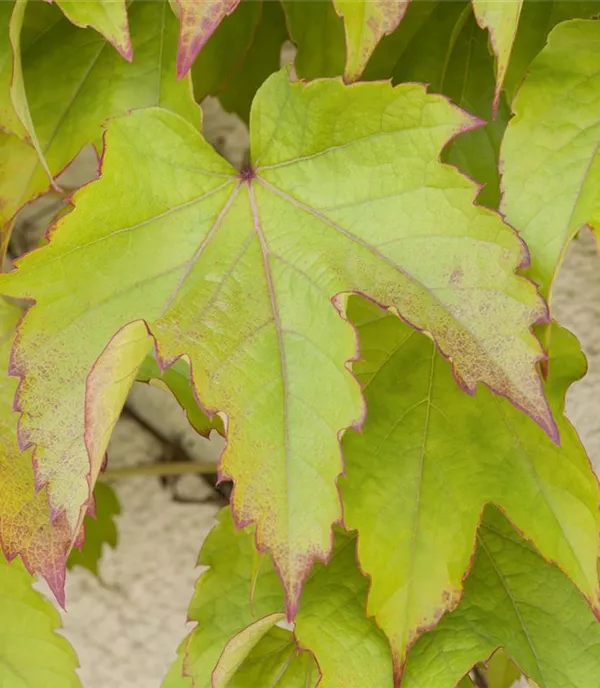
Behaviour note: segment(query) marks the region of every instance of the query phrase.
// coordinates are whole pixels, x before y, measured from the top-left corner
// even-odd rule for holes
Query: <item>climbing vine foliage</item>
[[[162,688],[452,688],[472,685],[509,688],[517,678],[543,688],[593,688],[600,685],[599,486],[580,440],[564,414],[565,393],[587,370],[576,337],[553,319],[553,284],[570,241],[581,229],[600,227],[600,2],[593,0],[59,0],[4,0],[0,9],[0,458],[0,682],[10,688],[78,687],[75,652],[57,632],[58,613],[31,585],[34,574],[44,578],[63,607],[66,569],[80,565],[97,574],[104,543],[116,546],[118,502],[104,475],[108,441],[135,380],[170,387],[198,434],[227,438],[218,474],[233,485],[230,501],[200,550],[203,566],[188,613],[196,625],[180,646]],[[210,96],[247,126],[250,148],[241,166],[225,159],[203,136],[202,109]],[[47,198],[62,199],[44,237],[25,254],[18,237],[23,215]],[[99,169],[90,184],[69,182],[70,165],[82,151],[96,154]]]

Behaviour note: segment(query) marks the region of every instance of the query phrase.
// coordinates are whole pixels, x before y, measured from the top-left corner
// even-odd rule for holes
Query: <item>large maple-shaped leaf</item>
[[[344,75],[347,80],[354,81],[359,78],[376,46],[383,36],[390,34],[394,31],[403,17],[410,0],[333,0],[336,10],[344,18],[346,41],[347,57]]]
[[[480,26],[489,30],[491,42],[497,59],[496,67],[497,79],[494,100],[494,111],[497,108],[503,83],[509,63],[513,45],[516,37],[521,12],[524,0],[505,0],[501,2],[494,0],[472,0],[474,12]]]
[[[78,665],[77,658],[73,649],[66,640],[56,632],[61,622],[57,611],[32,585],[34,581],[18,560],[8,564],[0,552],[0,682],[3,688],[47,688],[51,687],[70,688],[82,688],[75,670]]]
[[[287,35],[283,11],[280,2],[258,0],[242,2],[239,9],[224,19],[212,35],[193,64],[193,77],[195,97],[199,102],[208,95],[218,95],[221,103],[226,110],[238,114],[243,120],[248,121],[252,99],[259,87],[268,76],[279,69],[281,49]]]
[[[175,77],[177,22],[166,0],[151,2],[136,0],[130,7],[131,30],[137,56],[133,64],[126,63],[95,31],[79,29],[62,17],[60,11],[41,2],[29,3],[24,30],[31,27],[23,41],[23,68],[31,115],[41,150],[53,175],[58,175],[88,142],[100,144],[103,123],[107,118],[124,114],[134,108],[157,105],[171,109],[198,125],[200,121],[199,109],[193,100],[189,78],[179,84]],[[33,148],[18,138],[0,133],[0,236],[4,249],[9,239],[11,220],[22,205],[44,192],[48,187],[48,179]]]
[[[571,238],[585,223],[595,230],[600,227],[600,71],[595,55],[600,51],[600,21],[573,20],[558,25],[550,35],[547,46],[534,61],[513,105],[515,116],[508,127],[501,149],[504,194],[502,208],[508,219],[520,232],[531,248],[533,258],[530,273],[546,294],[550,293],[552,282]]]
[[[546,563],[531,546],[518,535],[502,515],[494,509],[489,509],[479,531],[476,556],[472,571],[466,581],[463,600],[456,610],[442,619],[438,626],[419,641],[410,654],[402,684],[402,688],[452,688],[475,662],[483,660],[499,647],[503,647],[524,673],[544,688],[586,688],[596,685],[600,674],[600,624],[569,579],[556,567]]]
[[[102,551],[105,544],[113,548],[117,547],[118,537],[115,516],[120,515],[120,505],[116,494],[110,486],[101,482],[97,482],[94,489],[93,510],[85,517],[82,536],[84,540],[79,547],[74,548],[71,552],[67,564],[69,569],[78,566],[88,569],[98,577],[98,565],[102,556]]]
[[[143,321],[154,337],[164,366],[185,355],[190,359],[197,396],[207,408],[228,414],[228,446],[221,463],[221,475],[234,480],[233,507],[239,523],[256,522],[259,547],[270,549],[286,587],[290,614],[294,611],[302,583],[315,557],[325,559],[331,550],[331,524],[342,517],[335,480],[342,468],[339,433],[362,419],[363,403],[359,387],[346,365],[356,354],[355,332],[330,303],[340,294],[360,290],[381,303],[395,307],[404,318],[434,336],[466,390],[473,392],[479,380],[525,409],[555,438],[556,431],[535,366],[542,354],[529,326],[545,316],[545,308],[531,284],[513,273],[526,260],[523,244],[495,213],[473,205],[474,184],[437,160],[444,142],[473,122],[468,115],[418,85],[363,84],[346,87],[339,79],[293,84],[284,69],[263,84],[254,103],[251,118],[252,168],[239,174],[211,148],[189,123],[166,110],[148,109],[114,121],[108,126],[102,178],[75,195],[75,211],[58,221],[50,244],[19,261],[19,271],[0,277],[0,291],[37,301],[21,326],[11,371],[20,377],[21,443],[34,444],[39,483],[48,484],[54,509],[75,526],[80,522],[81,506],[101,464],[109,429],[102,414],[115,418],[120,408],[108,404],[102,388],[121,377],[110,370],[115,356],[129,373],[140,361]],[[85,383],[94,366],[94,381]]]
[[[241,0],[175,0],[179,13],[180,24],[179,43],[177,61],[177,76],[182,79],[189,70],[198,54],[224,18],[233,12],[239,4]]]
[[[83,28],[91,27],[103,35],[118,51],[128,61],[133,60],[133,47],[129,31],[126,0],[54,0],[69,20],[76,25]]]
[[[393,317],[358,299],[352,299],[349,315],[358,325],[363,362],[353,365],[363,385],[369,413],[362,433],[347,432],[343,441],[346,470],[341,485],[346,526],[359,530],[358,553],[362,569],[371,576],[368,610],[391,640],[397,667],[402,665],[407,649],[424,629],[433,625],[446,610],[456,605],[470,561],[476,529],[485,503],[499,503],[522,531],[533,540],[544,555],[559,564],[576,583],[596,609],[600,610],[599,588],[596,564],[599,552],[600,522],[598,485],[578,436],[562,414],[566,387],[585,373],[585,360],[573,335],[556,327],[553,338],[547,392],[560,427],[561,447],[556,446],[531,420],[507,403],[481,388],[474,399],[461,393],[454,383],[449,364],[437,353],[432,342]]]
[[[20,310],[0,299],[0,373],[2,377],[0,384],[0,545],[10,560],[19,554],[29,570],[37,570],[42,574],[56,594],[60,602],[64,603],[63,591],[66,561],[71,542],[71,533],[64,515],[51,523],[47,491],[43,489],[37,492],[35,484],[31,450],[21,453],[17,441],[17,428],[18,414],[13,411],[13,400],[17,385],[17,380],[7,375],[10,350],[17,323],[21,315]]]

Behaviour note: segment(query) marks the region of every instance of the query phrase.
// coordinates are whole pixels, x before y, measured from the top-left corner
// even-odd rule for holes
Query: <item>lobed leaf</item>
[[[359,78],[375,48],[382,37],[393,32],[401,21],[410,0],[333,0],[337,12],[344,19],[347,54],[344,76],[347,81],[355,81]]]
[[[472,0],[474,12],[478,22],[481,27],[489,30],[492,47],[497,58],[496,65],[497,78],[494,99],[494,113],[497,109],[504,80],[509,63],[513,45],[515,41],[524,0],[505,0],[501,2],[494,0]]]
[[[519,535],[496,509],[488,509],[477,538],[477,551],[473,568],[465,583],[464,596],[458,608],[443,618],[436,628],[421,639],[410,653],[402,683],[403,688],[452,688],[475,662],[483,660],[501,646],[526,675],[545,688],[577,688],[594,685],[600,673],[600,625],[579,593],[564,574],[556,567],[549,564]]]
[[[83,541],[80,548],[74,548],[70,553],[67,565],[69,569],[79,566],[87,569],[98,577],[98,565],[101,558],[104,545],[107,544],[114,549],[117,545],[118,539],[118,534],[114,517],[120,514],[120,506],[117,496],[112,488],[105,483],[97,482],[94,489],[93,498],[93,507],[85,518],[82,536]]]
[[[104,36],[126,60],[133,61],[133,47],[129,31],[126,0],[54,0],[69,20],[74,24],[82,28],[91,27]]]
[[[39,571],[55,593],[60,603],[64,605],[64,585],[66,561],[71,542],[71,534],[64,516],[51,522],[47,489],[38,490],[35,484],[31,450],[21,453],[17,441],[17,428],[18,414],[13,411],[13,402],[17,381],[6,374],[11,346],[16,326],[21,314],[20,310],[0,299],[0,366],[3,378],[0,387],[0,544],[9,561],[19,555],[29,571]],[[0,552],[0,567],[4,561]],[[10,571],[17,571],[16,565]]]
[[[18,560],[8,564],[0,552],[0,660],[0,677],[3,688],[47,688],[54,685],[63,688],[82,688],[75,670],[78,665],[75,652],[66,640],[56,632],[60,625],[60,618],[55,608],[32,587],[33,580]]]
[[[23,52],[23,68],[32,120],[39,140],[40,148],[52,175],[57,176],[89,142],[99,145],[102,132],[101,126],[107,118],[125,114],[133,108],[156,105],[171,109],[190,120],[195,125],[200,126],[200,112],[192,97],[190,81],[179,83],[174,78],[178,22],[170,10],[167,0],[148,2],[137,0],[130,7],[131,32],[136,50],[136,61],[131,65],[123,61],[102,38],[90,30],[82,30],[70,24],[57,9],[40,2],[30,3],[25,18]],[[2,254],[7,248],[13,217],[23,205],[48,189],[48,179],[34,150],[16,137],[0,133],[0,153],[3,163],[0,169],[0,233]]]
[[[502,209],[510,223],[516,226],[532,251],[532,263],[529,274],[540,286],[543,293],[549,296],[554,277],[564,257],[569,241],[580,228],[586,225],[593,229],[600,227],[600,154],[600,70],[594,57],[600,48],[600,21],[573,20],[559,25],[550,34],[547,46],[534,61],[513,105],[515,115],[508,127],[501,147],[501,164],[504,171]]]
[[[546,388],[560,430],[561,446],[557,446],[528,417],[482,388],[473,399],[463,394],[455,385],[449,365],[441,358],[431,340],[365,302],[352,299],[348,314],[358,327],[363,361],[353,366],[362,383],[369,413],[362,433],[348,432],[343,440],[346,471],[340,482],[346,527],[358,530],[358,556],[362,570],[372,578],[367,610],[390,639],[398,672],[410,647],[423,631],[434,626],[445,611],[456,606],[461,596],[463,580],[470,565],[475,535],[483,507],[489,502],[497,503],[548,559],[555,562],[571,577],[596,610],[600,610],[600,595],[597,570],[600,534],[599,487],[583,448],[562,412],[567,387],[585,373],[585,361],[574,336],[556,326],[550,356],[550,375]]]
[[[20,328],[12,369],[20,378],[21,443],[35,444],[38,482],[48,484],[55,513],[65,513],[75,533],[98,469],[129,381],[145,356],[146,327],[154,336],[163,368],[185,354],[190,360],[195,391],[207,410],[228,413],[228,445],[221,464],[222,477],[234,480],[233,507],[238,523],[256,522],[258,547],[271,551],[288,594],[288,614],[293,615],[303,582],[314,559],[325,559],[331,551],[331,525],[342,517],[335,480],[342,468],[339,439],[342,430],[363,420],[361,391],[345,364],[356,355],[355,333],[330,303],[341,294],[359,290],[380,303],[393,306],[405,318],[434,337],[466,390],[472,393],[479,380],[527,411],[554,438],[557,432],[534,364],[543,356],[529,327],[545,316],[545,307],[530,284],[513,273],[526,258],[522,243],[498,215],[473,204],[474,184],[437,160],[445,141],[472,123],[471,117],[416,85],[363,84],[347,86],[337,79],[292,84],[283,70],[262,85],[251,115],[252,169],[237,174],[184,119],[164,110],[148,109],[110,122],[101,178],[75,195],[76,210],[58,221],[50,243],[20,261],[18,271],[0,277],[0,292],[36,300]],[[112,404],[101,389],[121,379]],[[117,354],[124,374],[110,369]]]
[[[241,0],[175,0],[179,10],[180,27],[177,63],[177,76],[181,79],[187,74],[200,51],[225,17],[233,12]]]

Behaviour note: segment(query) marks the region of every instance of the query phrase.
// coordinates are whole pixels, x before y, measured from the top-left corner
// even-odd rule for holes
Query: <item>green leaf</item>
[[[519,20],[519,25],[515,41],[512,48],[510,59],[504,82],[504,87],[507,94],[509,103],[513,100],[515,94],[533,59],[544,48],[548,35],[557,24],[566,20],[580,18],[588,19],[600,13],[600,0],[546,0],[542,2],[526,0],[523,4]]]
[[[595,685],[600,674],[600,625],[577,590],[558,568],[547,563],[526,541],[519,537],[503,516],[494,509],[488,509],[477,539],[477,551],[472,571],[466,581],[463,599],[455,611],[445,616],[434,630],[428,633],[416,644],[409,657],[402,683],[403,688],[451,688],[475,662],[483,660],[501,646],[530,678],[545,688],[576,688]]]
[[[327,558],[331,548],[331,525],[342,517],[335,481],[342,468],[338,433],[361,420],[364,408],[360,389],[345,364],[356,355],[355,332],[330,303],[338,294],[360,290],[379,303],[391,305],[415,326],[432,333],[465,389],[473,393],[479,380],[514,401],[556,438],[556,431],[535,365],[542,353],[529,327],[545,315],[545,307],[531,284],[513,273],[525,258],[523,244],[498,215],[473,204],[474,184],[437,159],[446,140],[472,123],[468,115],[418,85],[378,83],[345,86],[339,79],[293,84],[284,69],[264,83],[254,102],[251,120],[252,169],[239,173],[230,167],[185,120],[159,108],[139,111],[109,123],[101,179],[75,194],[75,210],[58,221],[50,243],[19,261],[19,271],[0,276],[0,292],[35,300],[20,329],[13,370],[22,378],[19,394],[22,435],[35,445],[39,483],[48,483],[53,506],[65,510],[72,527],[80,523],[81,505],[87,498],[90,460],[94,484],[112,426],[126,395],[125,375],[135,375],[147,327],[155,338],[163,367],[185,354],[191,363],[196,394],[206,408],[228,414],[228,445],[221,464],[221,475],[234,481],[233,508],[239,523],[256,522],[259,547],[271,551],[286,588],[291,615],[313,560]],[[119,393],[107,400],[104,389],[119,380]],[[115,359],[122,365],[123,375],[111,369]],[[56,433],[57,417],[64,432]]]
[[[512,49],[516,36],[524,0],[505,0],[501,2],[494,0],[472,0],[474,13],[480,26],[489,30],[491,43],[497,59],[496,68],[497,73],[494,100],[494,112],[497,108],[504,80],[509,63]]]
[[[137,374],[137,381],[150,383],[160,388],[166,387],[173,395],[181,407],[185,410],[188,420],[194,429],[202,436],[208,438],[212,430],[215,430],[224,436],[225,432],[221,417],[215,414],[212,418],[207,415],[197,403],[191,382],[189,364],[183,359],[179,359],[170,367],[162,371],[154,358],[149,356],[144,361]]]
[[[359,78],[375,48],[382,37],[391,33],[395,30],[405,13],[409,0],[333,0],[337,12],[344,20],[347,51],[347,57],[344,76],[347,81],[355,81]]]
[[[179,13],[180,25],[179,42],[177,58],[177,76],[181,79],[187,74],[200,51],[225,17],[233,12],[241,0],[175,0]]]
[[[318,563],[304,588],[296,621],[296,635],[300,646],[312,651],[323,676],[318,688],[390,688],[394,685],[392,661],[389,644],[385,636],[365,613],[365,605],[369,582],[356,567],[356,536],[337,531],[332,556],[326,567]]]
[[[280,3],[267,1],[246,1],[241,3],[238,10],[223,20],[201,51],[193,66],[194,94],[199,102],[209,95],[218,95],[224,108],[239,115],[243,120],[248,121],[252,99],[260,86],[268,76],[279,69],[281,48],[287,37],[284,15]]]
[[[200,126],[200,112],[192,97],[190,81],[176,82],[175,73],[177,21],[170,11],[167,0],[148,2],[138,0],[130,6],[130,24],[136,56],[134,64],[127,64],[95,31],[78,29],[60,16],[60,11],[40,2],[29,3],[25,24],[36,25],[42,18],[49,26],[48,30],[30,32],[28,41],[23,43],[23,68],[31,115],[43,154],[53,175],[57,176],[88,143],[93,142],[99,148],[101,141],[102,125],[108,118],[127,113],[131,109],[152,105],[159,105],[173,110]],[[44,192],[48,186],[48,180],[34,150],[18,139],[0,134],[0,154],[3,162],[0,173],[0,232],[4,249],[8,243],[11,220],[22,205]]]
[[[188,619],[199,623],[190,636],[185,649],[185,673],[193,678],[194,688],[212,688],[211,675],[230,639],[260,619],[283,610],[284,605],[283,592],[272,565],[270,555],[261,555],[255,550],[253,529],[237,530],[234,525],[230,509],[225,507],[218,515],[219,523],[209,534],[204,543],[199,558],[199,564],[210,567],[198,580],[195,593],[189,608]]]
[[[56,4],[60,7],[67,18],[76,25],[83,28],[91,27],[103,35],[118,51],[128,62],[133,60],[133,48],[128,25],[126,0],[55,0]]]
[[[600,77],[594,56],[600,49],[600,21],[573,20],[559,25],[551,32],[547,46],[534,61],[513,105],[515,115],[508,128],[501,148],[501,162],[504,172],[502,209],[510,223],[517,228],[527,243],[532,253],[532,263],[529,274],[541,287],[543,293],[549,296],[554,277],[563,259],[569,242],[575,233],[586,224],[596,230],[600,225],[600,99],[592,96],[600,87]]]
[[[108,484],[97,482],[94,489],[94,498],[95,506],[92,513],[86,516],[84,523],[84,540],[80,549],[75,548],[71,551],[67,565],[70,569],[76,566],[80,566],[87,569],[98,577],[98,564],[101,558],[104,544],[108,544],[113,548],[117,547],[118,535],[114,517],[120,514],[120,504],[114,491]]]
[[[473,399],[462,393],[453,380],[451,366],[438,354],[431,340],[367,303],[354,298],[348,314],[358,327],[363,361],[353,366],[362,383],[369,413],[362,433],[347,432],[343,440],[346,471],[340,482],[346,527],[359,530],[358,552],[361,569],[372,578],[367,609],[390,639],[397,668],[402,666],[407,651],[421,633],[457,604],[472,554],[474,538],[482,509],[487,502],[499,504],[548,559],[558,562],[596,608],[600,610],[596,564],[599,552],[600,522],[598,485],[578,436],[563,415],[564,398],[569,385],[585,373],[585,361],[575,338],[566,331],[555,327],[549,364],[550,375],[546,388],[560,430],[561,446],[556,446],[527,416],[481,387]]]
[[[21,452],[17,439],[17,428],[18,414],[13,411],[13,400],[18,381],[6,373],[15,328],[22,312],[0,298],[0,367],[3,377],[0,387],[0,543],[6,556],[11,559],[20,554],[28,570],[40,572],[49,584],[60,603],[64,605],[64,586],[66,561],[71,542],[71,534],[64,516],[59,514],[51,523],[47,490],[43,488],[39,492],[35,484],[31,450]]]
[[[503,650],[498,650],[491,657],[482,671],[482,673],[486,680],[489,688],[512,688],[513,684],[521,677],[522,673],[521,671]]]
[[[295,68],[299,78],[308,79],[339,76],[343,73],[346,55],[344,29],[343,22],[336,12],[331,0],[280,0],[285,13],[290,39],[295,43],[297,50],[295,61]]]
[[[33,580],[18,560],[8,564],[0,552],[0,680],[3,688],[48,688],[55,685],[64,688],[82,688],[75,670],[78,665],[76,654],[65,638],[55,632],[60,627],[60,617],[55,608],[32,587]]]

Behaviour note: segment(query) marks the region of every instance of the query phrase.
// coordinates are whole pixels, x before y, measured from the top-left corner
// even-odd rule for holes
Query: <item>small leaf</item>
[[[67,564],[68,568],[79,566],[87,569],[98,577],[98,565],[102,555],[103,545],[107,544],[113,548],[117,547],[118,535],[114,517],[120,514],[120,506],[114,490],[108,485],[101,482],[97,482],[94,489],[94,501],[95,507],[91,515],[86,516],[84,523],[84,533],[85,539],[80,549],[74,548],[71,552]]]
[[[497,73],[494,100],[494,113],[497,109],[504,80],[510,59],[512,49],[516,36],[523,4],[523,0],[504,0],[500,3],[496,0],[472,0],[474,12],[478,22],[481,27],[489,30],[491,42],[497,59],[496,66]]]
[[[199,622],[190,635],[185,650],[185,673],[193,679],[194,688],[211,688],[211,675],[230,639],[260,619],[282,611],[284,607],[283,592],[268,555],[259,555],[255,549],[253,529],[237,530],[234,525],[230,509],[226,507],[218,514],[219,523],[209,534],[204,543],[199,558],[199,564],[211,567],[200,576],[188,613],[188,620]],[[255,574],[255,563],[260,557],[260,567]]]
[[[32,587],[34,581],[18,560],[8,564],[0,552],[0,678],[2,686],[8,688],[48,688],[52,686],[63,688],[82,688],[75,670],[78,665],[76,654],[65,638],[56,632],[60,625],[60,618],[55,608]]]
[[[337,12],[344,19],[347,51],[347,59],[344,74],[346,80],[355,81],[359,78],[376,46],[383,36],[390,34],[395,30],[405,13],[410,0],[333,0]]]
[[[134,2],[130,8],[130,19],[133,42],[137,49],[135,63],[127,64],[95,31],[78,29],[64,18],[58,9],[41,2],[29,3],[25,21],[22,51],[24,77],[32,119],[42,152],[53,175],[57,176],[90,141],[99,148],[101,144],[102,125],[108,118],[124,114],[132,109],[154,104],[172,109],[200,127],[200,111],[192,97],[190,79],[178,84],[174,75],[177,37],[177,20],[171,13],[167,0],[157,0],[152,2]],[[34,150],[15,137],[0,133],[0,153],[3,163],[0,168],[0,250],[5,251],[10,235],[12,220],[22,206],[48,189],[48,179]],[[25,31],[30,24],[35,30]]]
[[[550,34],[547,46],[534,61],[513,105],[515,116],[509,125],[501,147],[501,164],[504,171],[502,209],[510,223],[518,229],[531,250],[532,263],[528,273],[541,287],[543,293],[549,296],[554,277],[563,260],[568,243],[576,232],[585,225],[597,230],[600,226],[600,99],[589,96],[600,88],[600,75],[594,55],[600,51],[600,21],[573,20],[559,25]]]
[[[184,119],[162,109],[141,110],[109,123],[101,179],[85,187],[73,198],[77,209],[58,221],[49,244],[19,261],[19,271],[0,276],[0,292],[36,300],[20,328],[12,369],[20,378],[21,439],[35,444],[39,483],[48,483],[53,507],[66,510],[71,526],[77,528],[87,496],[90,460],[93,481],[104,456],[110,422],[89,423],[101,401],[87,380],[93,367],[98,385],[102,380],[96,361],[116,335],[132,327],[152,332],[164,367],[185,354],[191,363],[197,396],[207,409],[228,414],[228,445],[221,463],[221,475],[234,481],[233,510],[239,523],[256,523],[258,547],[271,551],[287,591],[290,617],[313,559],[326,559],[331,549],[331,525],[342,517],[336,481],[342,466],[338,434],[363,419],[363,399],[346,363],[357,355],[355,333],[331,303],[341,294],[360,291],[380,303],[392,306],[405,318],[434,337],[466,390],[472,393],[480,380],[524,409],[556,439],[556,430],[535,365],[543,354],[530,329],[547,311],[530,283],[514,274],[525,258],[523,243],[497,214],[473,204],[474,184],[438,160],[446,140],[473,123],[469,116],[415,84],[367,83],[347,86],[337,79],[293,84],[284,69],[267,80],[255,99],[251,118],[252,168],[240,174],[229,166]],[[109,370],[110,356],[104,356],[105,382],[123,377]],[[101,408],[115,419],[120,411],[118,404]],[[127,361],[132,374],[141,361]]]
[[[126,60],[133,61],[133,48],[129,31],[127,13],[126,0],[54,0],[69,20],[74,24],[82,28],[91,27],[104,36]]]
[[[433,626],[447,609],[452,609],[460,599],[463,578],[468,570],[480,514],[487,502],[498,503],[547,558],[559,563],[595,607],[600,610],[596,563],[599,553],[600,524],[598,484],[577,435],[562,414],[567,387],[585,373],[585,361],[575,338],[564,330],[554,327],[547,390],[560,429],[561,447],[556,446],[527,416],[482,388],[473,399],[465,395],[455,385],[449,364],[437,353],[431,340],[365,302],[352,298],[348,314],[358,327],[363,361],[353,366],[362,383],[369,412],[362,433],[348,432],[342,441],[347,470],[340,482],[346,526],[358,530],[358,555],[362,570],[372,578],[367,609],[390,639],[397,668],[402,666],[407,650],[424,630]]]
[[[402,683],[403,688],[452,688],[475,662],[484,660],[500,646],[524,672],[545,688],[575,688],[595,685],[600,674],[600,625],[577,590],[558,568],[547,563],[526,541],[521,538],[498,511],[490,507],[487,511],[477,539],[477,552],[472,570],[465,583],[464,596],[458,608],[444,617],[434,630],[422,637],[410,653]]]
[[[136,379],[141,382],[146,382],[159,387],[164,386],[169,390],[186,413],[188,421],[201,436],[208,438],[212,430],[215,430],[224,437],[225,433],[222,418],[216,414],[211,418],[201,409],[195,397],[191,381],[189,365],[184,359],[179,359],[171,366],[162,371],[154,358],[148,355],[138,371]]]
[[[286,19],[290,39],[295,43],[297,50],[294,64],[297,75],[301,78],[310,80],[321,77],[332,77],[341,75],[344,69],[346,54],[343,20],[337,15],[331,0],[311,0],[299,2],[295,0],[281,0]]]
[[[314,655],[322,675],[318,688],[390,688],[394,685],[392,661],[389,644],[385,636],[365,613],[365,604],[369,582],[356,567],[356,537],[339,531],[336,535],[333,553],[327,565],[318,564],[305,585],[296,621],[296,635],[300,646],[311,651]]]
[[[21,452],[17,440],[17,428],[18,414],[13,411],[13,400],[18,381],[3,372],[0,387],[0,543],[5,554],[10,560],[19,555],[30,572],[39,571],[52,589],[60,603],[64,605],[64,585],[66,561],[71,542],[71,533],[64,518],[60,516],[51,523],[47,489],[37,490],[34,479],[31,450]],[[0,299],[0,370],[7,371],[15,327],[21,315],[20,310]]]
[[[268,76],[279,69],[281,48],[287,37],[284,15],[279,2],[259,1],[243,2],[234,13],[224,19],[209,39],[194,63],[192,70],[195,96],[199,103],[208,95],[218,95],[225,110],[238,114],[243,121],[248,121],[252,99],[260,86]]]
[[[233,12],[241,0],[175,0],[179,8],[180,25],[179,42],[177,61],[177,76],[181,79],[187,74],[200,51],[225,17]]]
[[[266,616],[254,622],[231,638],[226,645],[212,674],[212,688],[225,688],[230,684],[231,680],[250,654],[278,622],[284,621],[285,613],[277,612]]]

